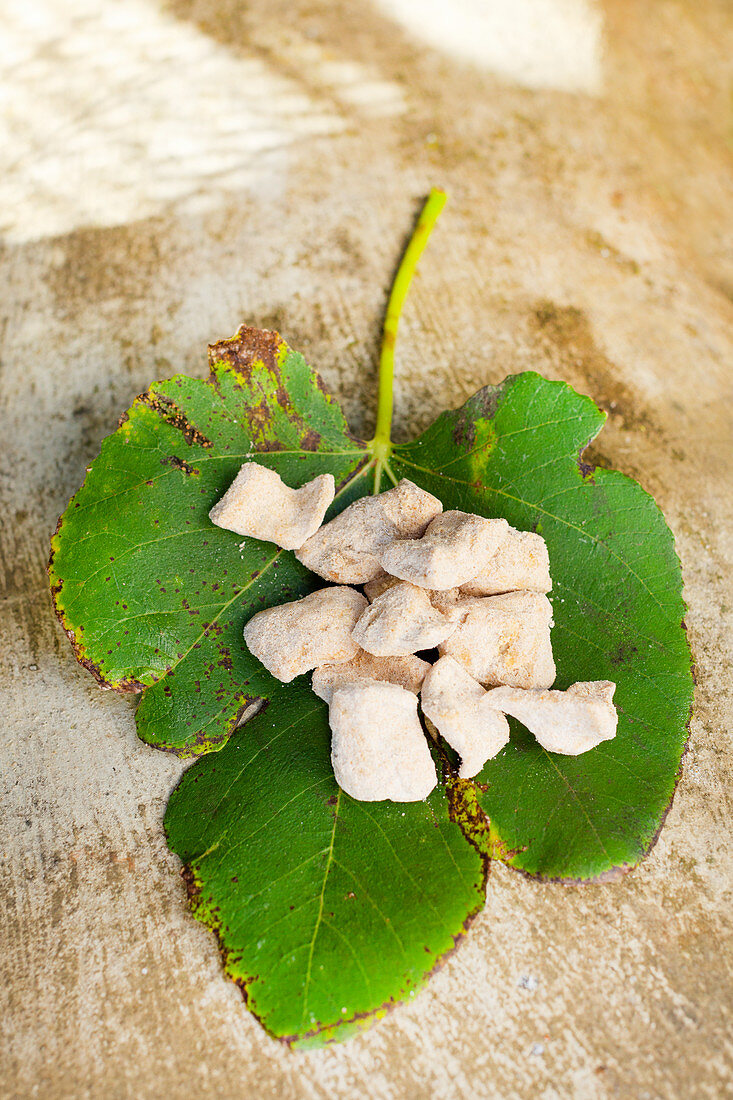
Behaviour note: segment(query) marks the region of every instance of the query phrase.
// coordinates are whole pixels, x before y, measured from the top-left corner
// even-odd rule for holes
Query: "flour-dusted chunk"
[[[332,733],[331,757],[336,781],[347,794],[358,800],[408,802],[422,800],[428,796],[437,783],[436,771],[417,712],[417,698],[415,694],[395,684],[380,682],[345,685],[334,690],[329,707],[329,720]]]
[[[380,560],[383,569],[391,575],[428,589],[446,590],[464,584],[486,568],[488,562],[506,536],[509,527],[504,519],[490,519],[456,510],[443,513],[432,520],[422,538],[402,539],[392,542],[383,549]]]
[[[475,577],[461,586],[462,594],[473,596],[485,596],[521,590],[525,590],[548,593],[552,586],[549,567],[549,558],[547,546],[542,536],[533,532],[519,531],[510,526],[507,536],[490,559],[485,569]]]
[[[455,587],[444,590],[426,589],[428,596],[433,607],[448,617],[451,621],[458,622],[462,617],[463,612],[462,605],[464,598],[459,587]]]
[[[401,582],[381,594],[364,611],[354,629],[353,636],[361,647],[376,656],[393,656],[413,654],[420,650],[430,649],[446,639],[457,626],[457,620],[445,615],[433,607],[425,590],[405,582]]]
[[[463,597],[459,588],[455,587],[444,591],[425,589],[433,607],[444,614],[454,618],[458,617],[458,606]],[[388,590],[404,582],[397,578],[384,573],[382,575],[364,585],[364,592],[371,604],[381,595]]]
[[[407,479],[402,479],[394,488],[375,496],[362,498],[350,505],[339,515],[319,529],[300,549],[296,555],[305,566],[325,579],[338,583],[362,584],[381,576],[383,572],[377,556],[385,544],[401,538],[415,539],[422,535],[430,521],[442,511],[442,502]]]
[[[555,680],[555,668],[551,645],[552,608],[547,596],[532,592],[516,592],[485,598],[466,598],[459,606],[463,616],[455,631],[439,648],[439,654],[453,656],[480,684],[493,686],[504,685],[525,688],[549,688]]]
[[[382,572],[379,576],[364,584],[363,589],[365,595],[369,601],[371,603],[385,592],[396,585],[402,583],[399,578],[393,577],[386,573]]]
[[[362,683],[366,681],[384,681],[397,684],[416,695],[430,667],[429,663],[413,655],[381,657],[375,656],[362,649],[356,657],[347,662],[323,665],[315,669],[312,676],[312,687],[316,695],[330,704],[332,694],[335,689],[350,683]]]
[[[276,606],[257,613],[244,626],[244,639],[249,649],[275,677],[287,683],[297,676],[320,665],[352,660],[359,653],[359,647],[352,637],[352,631],[362,612],[368,606],[365,596],[348,586],[321,589],[299,600]]]
[[[291,550],[298,549],[320,526],[327,509],[334,499],[335,485],[332,474],[321,474],[298,489],[289,488],[276,472],[253,461],[244,464],[226,493],[209,512],[210,520],[218,526],[242,535],[272,542],[285,549]]]
[[[461,757],[459,778],[471,778],[479,773],[487,761],[497,755],[509,740],[510,734],[508,722],[502,713],[491,704],[488,692],[453,658],[446,656],[436,662],[426,675],[421,691],[421,703],[423,712],[437,728],[439,732]]]
[[[617,727],[617,713],[612,700],[616,685],[610,681],[577,682],[565,691],[552,690],[524,691],[507,687],[496,688],[486,693],[492,705],[515,717],[533,733],[538,741],[547,751],[569,755],[579,755],[595,747],[603,741],[614,739]]]

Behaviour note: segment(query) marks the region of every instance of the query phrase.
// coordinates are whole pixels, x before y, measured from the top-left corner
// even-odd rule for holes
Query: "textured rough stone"
[[[544,538],[535,532],[519,531],[510,526],[507,535],[489,561],[485,569],[475,577],[461,586],[461,593],[470,596],[485,596],[520,590],[528,590],[544,593],[550,592],[552,585],[548,550]]]
[[[485,685],[506,685],[525,688],[549,688],[555,680],[555,668],[551,647],[550,630],[552,619],[552,607],[546,596],[532,592],[518,592],[484,598],[468,598],[459,605],[462,617],[456,629],[446,641],[439,646],[439,654],[453,656],[476,680]]]
[[[439,659],[428,671],[421,690],[421,705],[424,713],[433,723],[439,732],[461,757],[459,778],[471,778],[479,773],[487,761],[497,755],[509,740],[510,732],[508,723],[501,711],[490,704],[489,693],[452,657],[446,656]]]
[[[320,589],[299,600],[275,606],[257,613],[244,626],[244,639],[250,650],[275,677],[287,683],[304,672],[326,663],[349,661],[357,655],[359,647],[350,634],[367,603],[366,598],[354,589],[342,586]]]
[[[526,691],[507,687],[494,688],[486,694],[492,706],[515,717],[533,733],[538,741],[547,751],[569,755],[578,755],[592,749],[603,741],[614,739],[617,726],[617,713],[612,700],[616,685],[610,681],[576,682],[565,691],[549,690]]]
[[[332,732],[331,758],[336,779],[340,787],[353,798],[364,801],[390,800],[397,802],[417,801],[426,798],[436,785],[437,776],[426,738],[417,714],[417,698],[415,694],[396,684],[379,682],[340,686],[333,693],[329,709],[329,719]]]
[[[405,582],[401,582],[381,594],[365,609],[353,631],[353,637],[362,648],[377,656],[392,656],[413,654],[420,650],[430,649],[446,639],[458,627],[456,619],[443,614],[432,606],[428,593],[423,589]]]
[[[239,534],[272,542],[287,550],[298,549],[320,526],[327,510],[334,498],[335,484],[332,474],[319,475],[296,490],[287,486],[276,472],[253,461],[244,464],[225,494],[209,512],[209,517],[216,525]]]
[[[378,495],[357,500],[308,539],[295,555],[305,566],[325,579],[338,583],[361,584],[379,577],[383,572],[378,555],[383,545],[401,538],[415,539],[422,535],[430,521],[442,511],[442,502],[407,479],[402,479],[394,488]]]
[[[459,586],[472,578],[482,571],[506,535],[508,524],[504,519],[490,519],[456,510],[452,510],[436,517],[428,526],[422,538],[404,538],[393,542],[384,548],[380,557],[382,568],[389,574],[425,588],[443,590]]]
[[[323,665],[315,669],[312,676],[312,686],[316,695],[330,703],[332,694],[335,689],[349,683],[360,683],[366,680],[392,682],[417,695],[426,674],[430,667],[429,663],[413,655],[400,656],[378,657],[364,650],[360,650],[356,657],[346,662]]]

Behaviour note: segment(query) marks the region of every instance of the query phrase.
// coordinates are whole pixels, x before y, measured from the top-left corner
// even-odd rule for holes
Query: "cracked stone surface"
[[[664,0],[652,5],[576,0],[482,4],[463,2],[449,41],[407,0],[352,5],[345,0],[128,0],[47,0],[32,7],[0,0],[6,49],[0,63],[9,95],[0,113],[1,365],[0,577],[3,595],[0,631],[4,721],[0,766],[3,826],[0,1078],[4,1095],[65,1100],[146,1098],[450,1100],[718,1100],[733,1088],[730,1035],[731,973],[731,453],[733,277],[729,73],[733,28],[726,0]],[[494,862],[485,907],[460,947],[421,993],[367,1033],[342,1046],[297,1055],[267,1038],[222,973],[214,938],[193,919],[161,826],[164,804],[186,765],[135,740],[132,700],[101,691],[80,667],[52,615],[44,573],[50,531],[116,418],[151,380],[182,372],[204,376],[206,342],[231,335],[242,321],[277,329],[321,371],[359,434],[373,431],[377,348],[386,291],[420,197],[438,183],[451,194],[408,301],[397,348],[396,435],[405,440],[485,383],[526,368],[566,380],[601,404],[610,418],[588,458],[636,476],[664,509],[682,557],[698,688],[681,785],[655,848],[641,867],[615,882],[576,888],[534,883]],[[496,60],[496,42],[514,33],[520,44]],[[552,33],[538,33],[536,11],[548,9]]]

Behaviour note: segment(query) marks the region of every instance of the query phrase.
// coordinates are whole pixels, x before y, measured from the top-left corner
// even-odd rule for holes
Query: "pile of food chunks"
[[[437,783],[436,769],[418,714],[418,695],[423,714],[460,757],[460,778],[472,778],[507,744],[510,735],[507,714],[518,719],[548,752],[578,755],[615,736],[617,717],[613,702],[614,682],[577,682],[565,691],[550,690],[556,676],[551,644],[552,608],[547,596],[551,588],[548,549],[540,534],[515,530],[505,521],[454,510],[444,512],[442,502],[407,479],[381,494],[356,500],[326,525],[322,520],[336,493],[333,476],[324,473],[296,490],[286,486],[276,472],[248,461],[209,516],[217,526],[294,550],[299,562],[331,584],[300,599],[258,612],[244,626],[244,639],[251,653],[283,683],[313,669],[312,690],[328,704],[333,769],[339,786],[356,800],[405,802],[425,799]],[[437,649],[439,657],[433,664],[416,654]]]

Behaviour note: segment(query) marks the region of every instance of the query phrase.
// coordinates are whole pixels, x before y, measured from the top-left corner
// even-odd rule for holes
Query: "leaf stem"
[[[384,320],[379,369],[377,416],[375,434],[368,446],[376,461],[375,466],[374,493],[380,492],[381,475],[384,469],[394,482],[388,460],[392,450],[391,432],[394,398],[394,353],[398,327],[404,303],[419,260],[437,220],[446,202],[447,196],[443,190],[433,188],[428,196],[398,268],[392,287]]]

